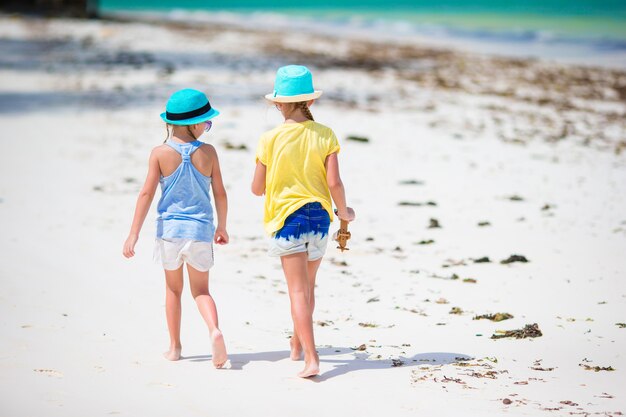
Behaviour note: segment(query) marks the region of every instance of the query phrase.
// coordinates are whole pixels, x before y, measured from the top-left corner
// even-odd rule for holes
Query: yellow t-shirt
[[[311,202],[319,202],[328,211],[331,221],[333,219],[331,198],[327,182],[325,162],[327,156],[340,150],[337,138],[331,129],[314,121],[306,121],[301,123],[285,123],[263,134],[259,141],[256,156],[257,160],[266,166],[266,181],[264,217],[265,230],[270,235],[282,228],[287,217],[305,204]]]

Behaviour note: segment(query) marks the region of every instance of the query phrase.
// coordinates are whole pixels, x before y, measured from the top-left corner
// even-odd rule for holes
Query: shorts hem
[[[326,254],[322,254],[319,256],[314,258],[310,257],[307,259],[312,262],[312,261],[316,261],[322,259],[325,255]]]
[[[200,272],[208,272],[214,265],[214,263],[211,263],[206,269],[202,268],[199,267],[190,262],[187,261],[186,263],[190,266],[196,270]]]
[[[300,248],[302,249],[297,249],[284,251],[277,253],[271,249],[268,252],[268,256],[273,257],[279,257],[291,255],[301,253],[307,253],[307,249],[305,248]]]
[[[169,267],[172,265],[168,264],[167,265],[161,262],[163,269],[169,271],[174,271],[180,269],[183,265],[184,261],[183,263],[182,261],[174,268]]]

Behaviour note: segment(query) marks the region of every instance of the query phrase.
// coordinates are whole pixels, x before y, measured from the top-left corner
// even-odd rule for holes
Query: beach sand
[[[215,25],[194,27],[171,23],[37,19],[0,16],[0,119],[3,150],[0,154],[1,277],[0,308],[0,413],[4,416],[288,416],[343,416],[623,415],[626,409],[626,156],[626,71],[468,54],[414,45],[255,30]],[[324,96],[312,108],[315,119],[335,129],[341,143],[340,164],[349,202],[357,212],[347,253],[330,244],[318,278],[315,330],[322,374],[306,381],[295,376],[303,364],[289,360],[290,313],[285,281],[278,260],[267,257],[262,224],[262,200],[249,192],[258,135],[280,122],[279,113],[260,98],[271,89],[276,67],[293,62],[309,65]],[[214,106],[223,112],[203,140],[216,145],[229,198],[229,245],[217,247],[210,282],[229,352],[228,369],[213,369],[208,333],[186,287],[183,299],[183,359],[173,363],[160,356],[167,346],[162,268],[152,261],[155,211],[150,210],[133,260],[125,260],[121,253],[151,149],[166,138],[159,115],[170,93],[185,86],[207,91]],[[522,338],[491,338],[535,323],[539,329]],[[505,312],[514,317],[498,322],[474,317]]]

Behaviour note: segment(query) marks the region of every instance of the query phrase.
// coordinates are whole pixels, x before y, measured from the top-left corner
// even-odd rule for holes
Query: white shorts
[[[305,204],[287,217],[281,229],[274,233],[270,241],[268,254],[272,256],[280,257],[302,252],[306,253],[309,261],[317,260],[323,257],[325,253],[328,241],[328,232],[330,224],[329,214],[322,206],[320,202],[314,202]]]
[[[161,262],[165,270],[176,270],[180,268],[184,262],[199,271],[204,272],[209,270],[214,264],[213,246],[212,242],[196,241],[188,239],[162,239],[156,238],[154,257],[155,261]]]
[[[269,239],[269,244],[268,255],[274,257],[279,257],[303,252],[307,253],[308,261],[313,261],[322,258],[325,254],[328,241],[328,234],[323,235],[319,233],[310,233],[301,235],[296,238],[291,236],[289,239],[273,237]]]

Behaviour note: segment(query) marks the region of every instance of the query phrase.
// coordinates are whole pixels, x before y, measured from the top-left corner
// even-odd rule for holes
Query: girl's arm
[[[337,215],[340,219],[348,221],[353,221],[355,217],[355,214],[353,209],[347,206],[344,187],[339,172],[339,166],[337,153],[333,153],[328,155],[325,162],[327,174],[327,182],[333,200],[337,209]]]
[[[265,192],[266,182],[266,166],[259,161],[257,163],[251,187],[252,193],[258,196],[262,196]]]
[[[212,187],[216,211],[217,217],[217,225],[214,237],[214,242],[217,244],[227,244],[229,241],[229,237],[226,229],[228,204],[226,191],[224,187],[220,168],[216,150],[213,146],[209,146],[210,153],[213,161],[211,174],[212,180]]]
[[[149,159],[148,172],[145,182],[138,196],[133,220],[129,234],[123,248],[123,254],[127,259],[135,255],[134,248],[138,239],[141,228],[154,197],[157,186],[159,182],[160,172],[158,157],[156,149],[152,151]]]

